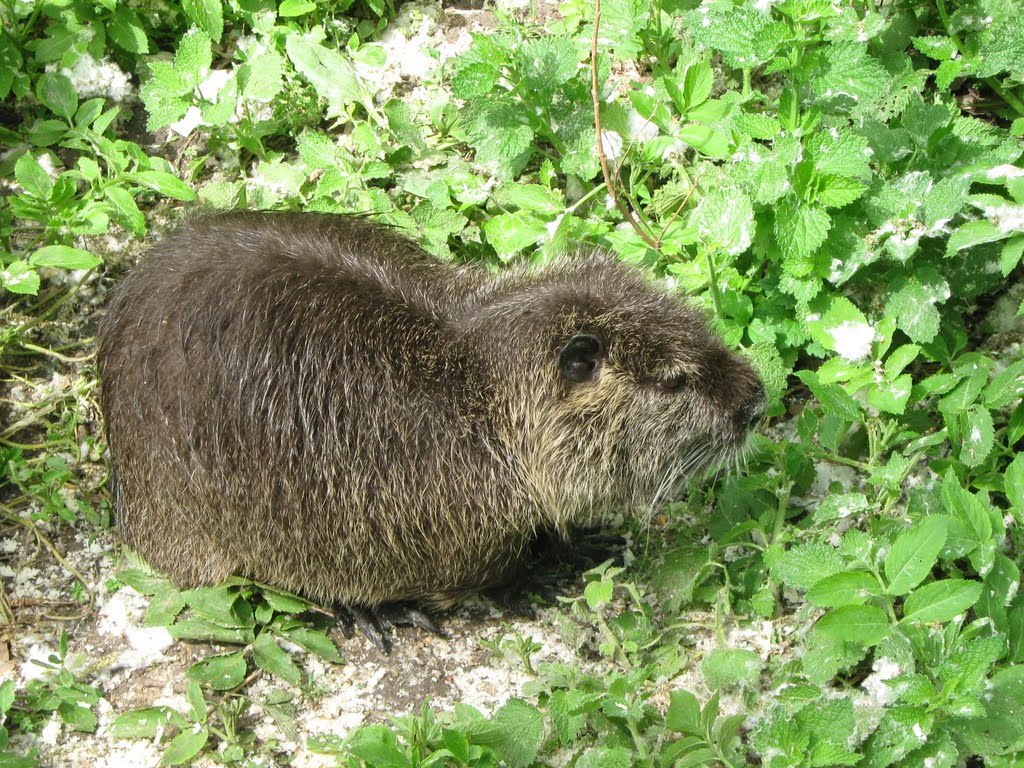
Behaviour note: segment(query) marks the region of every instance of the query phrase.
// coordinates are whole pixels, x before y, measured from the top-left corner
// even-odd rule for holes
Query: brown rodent
[[[99,359],[109,447],[116,474],[116,516],[125,540],[182,586],[213,584],[237,573],[323,602],[368,608],[406,599],[441,607],[507,576],[539,533],[583,526],[610,509],[650,509],[688,475],[739,450],[764,409],[764,389],[750,366],[713,335],[703,314],[610,256],[593,253],[539,270],[511,270],[497,276],[440,262],[389,229],[357,218],[314,214],[234,213],[194,217],[168,236],[118,288],[102,327]]]

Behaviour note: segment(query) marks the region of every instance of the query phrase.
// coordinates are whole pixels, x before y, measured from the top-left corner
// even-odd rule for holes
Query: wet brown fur
[[[119,286],[101,330],[102,401],[117,485],[116,516],[125,540],[182,586],[213,584],[237,573],[324,601],[369,607],[401,599],[441,606],[506,577],[541,530],[567,531],[613,508],[649,509],[691,472],[736,450],[746,440],[750,403],[761,396],[760,383],[745,361],[725,349],[700,313],[613,258],[595,253],[538,271],[512,270],[497,277],[442,263],[386,228],[359,219],[313,214],[235,213],[191,218],[166,239]],[[560,372],[560,353],[576,334],[594,336],[604,345],[593,377],[575,384]],[[685,387],[666,393],[656,383],[685,373]]]

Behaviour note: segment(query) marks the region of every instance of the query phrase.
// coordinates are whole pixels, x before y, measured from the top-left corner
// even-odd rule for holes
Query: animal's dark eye
[[[659,381],[656,385],[658,389],[667,392],[676,392],[681,390],[685,387],[687,379],[685,375],[680,374]]]

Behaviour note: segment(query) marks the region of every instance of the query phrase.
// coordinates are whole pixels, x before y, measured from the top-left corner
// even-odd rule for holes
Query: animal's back
[[[200,219],[177,230],[120,287],[103,328],[100,354],[104,408],[118,485],[117,516],[126,540],[183,584],[213,583],[238,572],[323,599],[365,603],[462,591],[473,576],[451,568],[453,552],[437,551],[458,542],[480,564],[515,556],[522,533],[484,524],[483,503],[451,504],[457,493],[445,484],[464,481],[486,492],[506,466],[492,453],[479,403],[463,395],[478,363],[448,320],[474,284],[471,277],[435,260],[380,226],[342,217],[237,214]],[[396,462],[421,463],[395,472]]]

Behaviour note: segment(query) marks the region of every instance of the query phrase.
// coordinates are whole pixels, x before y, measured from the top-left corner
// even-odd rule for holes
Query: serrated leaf
[[[688,691],[680,689],[670,692],[670,704],[666,715],[665,724],[668,729],[678,733],[689,734],[695,734],[699,730],[701,707],[696,697]]]
[[[353,733],[348,741],[347,748],[350,753],[361,760],[366,764],[383,768],[408,768],[411,764],[409,757],[399,744],[397,737],[390,729],[382,725],[373,725],[360,728]]]
[[[833,547],[820,542],[813,542],[796,546],[785,552],[779,560],[772,565],[772,573],[775,578],[792,587],[806,590],[811,588],[821,580],[844,570],[845,564],[843,559]]]
[[[730,688],[738,685],[755,681],[760,674],[762,666],[760,656],[751,650],[718,648],[711,651],[701,662],[701,670],[708,687],[712,690],[724,688]]]
[[[929,343],[938,335],[940,315],[935,305],[946,301],[950,295],[949,284],[934,271],[921,270],[916,274],[908,275],[904,283],[895,289],[889,297],[886,307],[886,315],[895,319],[899,328],[916,343]]]
[[[920,36],[911,38],[915,47],[918,51],[932,59],[938,61],[946,61],[955,57],[958,53],[956,45],[950,38],[942,36],[936,36],[926,37]]]
[[[49,245],[35,251],[29,259],[29,263],[37,267],[46,267],[73,270],[84,270],[91,269],[102,263],[102,259],[84,250],[62,245]]]
[[[885,612],[879,607],[868,605],[847,605],[831,611],[821,618],[815,626],[816,632],[834,639],[869,647],[877,644],[889,634],[890,628]]]
[[[1007,237],[1008,233],[1003,231],[992,222],[986,219],[981,219],[964,224],[953,233],[947,243],[946,254],[947,258],[961,250],[985,243],[1001,240]]]
[[[848,518],[860,515],[870,510],[870,506],[865,495],[861,493],[843,493],[835,494],[829,493],[813,512],[813,519],[818,522]]]
[[[276,676],[295,685],[299,685],[301,681],[301,671],[292,659],[278,644],[272,635],[268,632],[263,632],[258,636],[253,644],[253,659],[258,666]]]
[[[826,208],[838,208],[847,205],[862,196],[867,186],[861,182],[841,176],[829,175],[822,175],[819,180],[819,187],[815,196],[815,201]]]
[[[53,182],[49,175],[39,162],[30,152],[26,152],[18,160],[15,165],[15,178],[28,194],[41,199],[48,199],[53,189]]]
[[[329,116],[344,116],[350,104],[358,103],[373,114],[375,109],[369,92],[358,76],[352,64],[337,51],[309,40],[297,32],[291,32],[286,39],[286,51],[297,71],[311,83],[316,91],[327,103]]]
[[[182,8],[191,21],[204,31],[214,42],[219,42],[223,33],[223,16],[221,0],[182,0]]]
[[[983,391],[983,401],[988,408],[994,409],[1003,407],[1018,398],[1024,396],[1024,359],[1012,363],[993,377]]]
[[[269,102],[277,96],[283,88],[284,60],[276,51],[271,50],[258,54],[240,67],[238,71],[238,81],[241,88],[241,96],[248,101],[263,102]]]
[[[905,594],[918,585],[929,574],[945,543],[947,534],[947,523],[945,519],[932,517],[923,520],[897,538],[884,561],[884,569],[888,585],[888,594],[896,596]]]
[[[223,627],[203,619],[185,619],[167,627],[168,632],[176,639],[243,645],[252,642],[253,634],[252,629]]]
[[[709,192],[698,205],[693,217],[698,235],[708,248],[721,250],[732,256],[737,256],[749,248],[753,240],[756,226],[752,201],[739,190],[722,187]]]
[[[808,601],[820,607],[837,607],[863,604],[870,597],[878,594],[880,590],[877,580],[870,574],[860,571],[846,571],[823,579],[815,584],[806,596]]]
[[[322,631],[306,627],[298,627],[282,632],[286,638],[327,661],[338,664],[345,663],[333,641]]]
[[[816,375],[811,371],[797,371],[795,375],[808,386],[814,396],[820,401],[825,412],[847,421],[859,421],[862,415],[861,406],[840,386],[835,384],[825,385],[820,383]]]
[[[186,602],[181,592],[168,583],[164,583],[154,593],[146,612],[143,623],[146,627],[167,626],[173,623],[177,615],[184,609]]]
[[[175,55],[174,72],[184,85],[190,88],[196,88],[209,72],[212,62],[212,45],[209,36],[201,30],[193,28],[180,39]],[[157,70],[151,67],[155,76]]]
[[[513,213],[496,215],[483,224],[483,229],[486,239],[496,250],[500,258],[508,259],[534,244],[546,234],[547,230],[544,222],[531,214],[520,211]]]
[[[110,22],[106,25],[106,30],[113,42],[130,53],[137,55],[149,53],[149,45],[145,30],[136,12],[123,3],[118,3],[115,9]]]
[[[68,77],[59,73],[44,73],[39,78],[36,85],[36,94],[40,101],[55,114],[70,123],[78,108],[78,97],[74,86]]]
[[[526,40],[517,50],[516,57],[523,76],[523,85],[535,95],[551,93],[575,75],[579,67],[580,54],[574,39],[558,36],[546,36]],[[612,30],[603,26],[603,32],[607,35]]]
[[[467,99],[485,96],[492,90],[501,73],[492,66],[485,63],[477,62],[459,69],[451,81],[451,91],[456,98]]]
[[[918,589],[906,598],[903,609],[903,622],[908,623],[916,622],[920,623],[943,622],[949,621],[971,607],[980,598],[982,583],[958,579],[947,579],[930,583]]]
[[[775,211],[775,234],[785,259],[798,259],[811,255],[820,247],[827,237],[831,224],[831,218],[823,208],[816,206],[796,203],[793,199],[787,198],[780,202]]]
[[[512,768],[524,768],[532,763],[540,748],[544,734],[544,716],[538,709],[518,699],[511,699],[499,709],[491,720],[483,723],[475,724],[468,736],[472,743],[490,747],[498,751]]]

